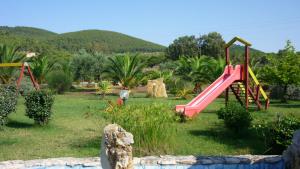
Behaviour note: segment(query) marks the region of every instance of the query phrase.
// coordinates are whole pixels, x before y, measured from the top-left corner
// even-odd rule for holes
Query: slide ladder
[[[267,109],[269,105],[269,99],[261,86],[254,73],[250,67],[248,67],[249,74],[251,78],[249,78],[250,84],[249,82],[250,86],[248,88],[248,92],[249,94],[248,99],[249,103],[251,103],[255,104],[258,108],[259,109],[261,109],[264,102],[265,109]],[[242,104],[246,103],[245,102],[245,85],[241,82],[234,82],[230,87],[231,91],[233,92],[238,101]]]
[[[232,92],[237,96],[235,97],[241,98],[239,99],[245,98],[245,85],[241,82],[236,82],[232,84],[231,87]],[[254,100],[249,94],[248,99],[251,104]]]

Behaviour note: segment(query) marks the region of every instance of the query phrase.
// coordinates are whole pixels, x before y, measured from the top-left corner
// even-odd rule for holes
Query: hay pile
[[[167,94],[165,84],[163,82],[163,78],[157,78],[159,79],[149,80],[148,79],[147,88],[147,92],[148,96],[153,97],[163,97],[167,98],[168,97]]]

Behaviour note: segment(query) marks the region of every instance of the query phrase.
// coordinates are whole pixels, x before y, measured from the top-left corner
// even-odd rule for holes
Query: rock
[[[148,80],[147,87],[147,95],[151,96],[152,97],[163,97],[167,98],[168,97],[167,94],[165,84],[163,82],[163,78],[159,78],[159,79],[152,80]]]
[[[285,162],[286,168],[287,169],[299,169],[300,167],[300,130],[296,130],[293,136],[292,143],[283,153],[283,157]]]
[[[133,169],[132,144],[134,143],[133,139],[133,135],[131,133],[127,132],[120,126],[116,124],[108,124],[104,129],[102,137],[101,148],[101,164],[103,169]]]
[[[236,164],[240,163],[240,159],[237,157],[226,157],[225,160],[226,163],[229,164]]]
[[[281,161],[282,159],[282,157],[280,156],[276,156],[272,157],[267,157],[265,158],[265,162],[270,163],[276,163]]]

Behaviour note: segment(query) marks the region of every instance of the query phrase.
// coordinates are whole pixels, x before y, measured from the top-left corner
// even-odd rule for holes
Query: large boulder
[[[116,124],[108,124],[104,129],[102,137],[101,148],[101,164],[103,169],[133,169],[132,144],[134,143],[133,136],[131,133],[127,132],[120,126]]]
[[[294,134],[293,136],[292,143],[283,153],[284,161],[285,161],[286,169],[300,169],[300,130],[297,130]]]
[[[147,87],[147,95],[153,97],[163,97],[167,98],[168,97],[167,94],[165,84],[163,82],[163,78],[159,78],[159,79],[152,80],[148,80]]]

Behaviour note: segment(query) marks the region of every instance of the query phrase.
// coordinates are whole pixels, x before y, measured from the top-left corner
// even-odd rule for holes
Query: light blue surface
[[[111,30],[135,36],[147,40],[168,46],[175,38],[185,35],[202,35],[212,31],[216,31],[222,33],[227,42],[234,36],[240,36],[253,43],[253,47],[266,52],[275,52],[283,48],[287,39],[291,39],[297,50],[300,50],[300,40],[299,36],[300,24],[299,0],[253,0],[249,1],[241,0],[153,0],[146,1],[138,0],[129,0],[125,1],[119,0],[26,0],[1,0],[0,25],[16,26],[15,25],[31,26],[43,28],[59,33],[87,29],[94,29]]]
[[[139,166],[135,166],[135,169],[284,169],[284,164],[282,160],[281,162],[273,163],[268,163],[248,164],[223,164],[203,165],[155,165]],[[42,167],[38,167],[28,168],[31,169],[103,169],[100,167],[85,167],[81,165],[76,165],[78,166],[62,166]]]

